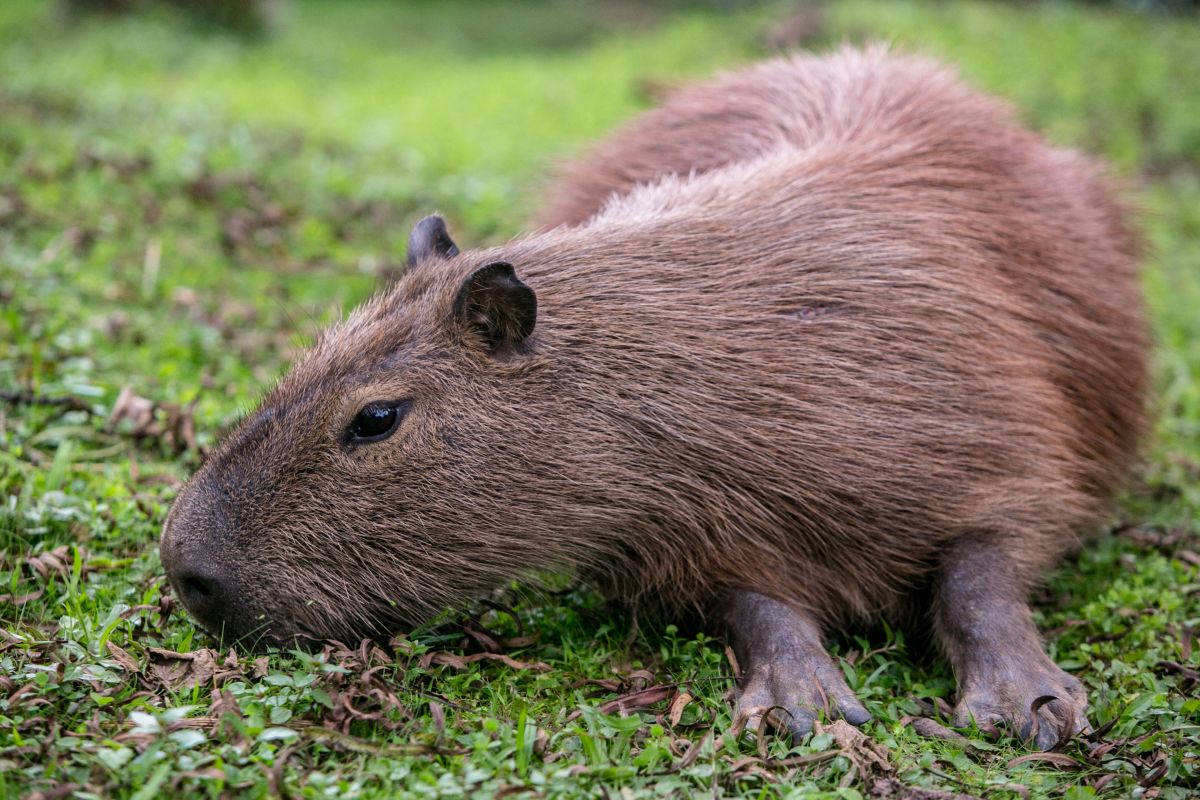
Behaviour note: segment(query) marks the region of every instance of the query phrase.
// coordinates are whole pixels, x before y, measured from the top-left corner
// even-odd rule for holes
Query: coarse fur
[[[1012,579],[1025,588],[1104,519],[1137,451],[1145,420],[1147,343],[1132,234],[1099,165],[1020,128],[1006,105],[974,92],[941,65],[875,48],[776,60],[681,91],[563,171],[542,218],[546,229],[494,249],[422,259],[392,288],[329,330],[182,490],[166,523],[161,552],[172,583],[206,628],[244,639],[283,643],[298,635],[347,640],[410,625],[534,570],[574,568],[613,598],[668,610],[705,609],[730,590],[749,589],[804,613],[826,629],[896,614],[932,577],[956,542],[980,540],[1012,557]],[[536,329],[507,349],[490,349],[471,320],[453,311],[463,281],[479,267],[506,261],[537,295]],[[378,401],[411,401],[395,435],[376,444],[348,444],[345,432],[361,408]],[[193,601],[196,575],[220,585],[221,602]]]

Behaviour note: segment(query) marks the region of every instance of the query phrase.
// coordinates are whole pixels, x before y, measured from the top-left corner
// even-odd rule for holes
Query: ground
[[[574,796],[937,797],[920,789],[993,797],[1191,797],[1200,785],[1200,657],[1192,633],[1200,618],[1200,527],[1192,520],[1200,495],[1200,20],[1069,3],[843,2],[816,13],[777,3],[299,2],[286,6],[271,35],[255,42],[194,29],[170,16],[74,21],[46,2],[0,4],[0,387],[12,401],[0,403],[0,792],[9,797],[241,797]],[[1013,101],[1033,128],[1112,161],[1147,235],[1146,298],[1156,338],[1157,431],[1112,527],[1054,573],[1034,599],[1050,655],[1087,685],[1095,734],[1047,756],[970,731],[949,740],[935,718],[955,691],[947,665],[909,651],[900,632],[833,642],[850,684],[874,715],[859,739],[837,724],[797,744],[735,728],[729,701],[733,671],[722,642],[631,618],[553,576],[393,641],[255,658],[215,650],[168,595],[156,542],[170,500],[209,446],[256,400],[315,332],[400,274],[410,224],[436,208],[464,246],[502,241],[521,230],[552,163],[651,103],[672,85],[797,45],[816,49],[879,38],[957,62],[969,81]]]

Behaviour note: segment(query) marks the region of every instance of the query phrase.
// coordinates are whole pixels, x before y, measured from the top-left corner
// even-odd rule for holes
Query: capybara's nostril
[[[182,592],[195,598],[201,600],[212,598],[216,594],[217,586],[216,581],[210,578],[202,577],[194,574],[190,574],[183,577],[180,582]]]
[[[175,584],[179,598],[191,614],[206,627],[217,630],[223,627],[226,608],[227,592],[220,579],[214,571],[209,569],[192,567],[180,570],[175,577]]]

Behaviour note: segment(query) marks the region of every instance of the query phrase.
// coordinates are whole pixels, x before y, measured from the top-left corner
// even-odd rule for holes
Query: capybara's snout
[[[231,521],[219,492],[208,482],[201,481],[188,486],[176,500],[164,526],[160,552],[165,572],[176,597],[200,625],[225,643],[240,643],[251,648],[267,627],[265,616],[255,610],[252,596],[242,584]]]

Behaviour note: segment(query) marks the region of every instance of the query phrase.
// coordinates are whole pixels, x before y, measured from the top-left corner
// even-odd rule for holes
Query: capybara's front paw
[[[798,735],[810,733],[819,714],[824,713],[827,720],[838,716],[854,725],[862,725],[872,717],[846,683],[842,672],[822,646],[820,630],[807,615],[784,603],[746,590],[736,590],[724,597],[724,619],[729,628],[733,648],[745,670],[739,693],[739,715],[750,729],[756,729],[765,715],[777,727]]]
[[[759,664],[746,675],[739,697],[739,712],[745,716],[748,728],[756,729],[763,716],[769,712],[772,723],[796,736],[812,732],[816,720],[823,714],[826,720],[839,717],[858,727],[871,719],[871,715],[846,683],[841,671],[822,649],[815,652],[792,652],[781,655],[771,662]]]
[[[1043,655],[1039,653],[1037,658],[1026,658],[1023,663],[1010,663],[984,670],[972,675],[955,710],[954,721],[956,727],[991,726],[1007,728],[1013,735],[1044,751],[1052,749],[1064,735],[1077,734],[1090,729],[1086,714],[1088,706],[1085,690],[1079,680],[1065,672]]]

